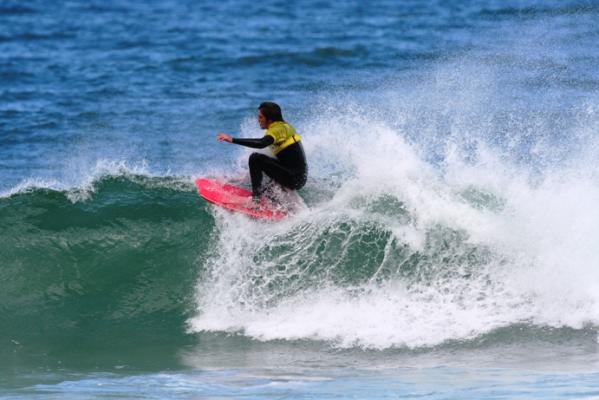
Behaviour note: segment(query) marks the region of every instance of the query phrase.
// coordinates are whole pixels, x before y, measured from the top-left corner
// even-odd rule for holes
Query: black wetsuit
[[[302,143],[299,141],[283,149],[273,158],[261,153],[252,153],[249,158],[249,166],[252,185],[253,197],[259,197],[261,193],[262,173],[264,173],[276,182],[287,188],[295,190],[299,189],[305,185],[307,178],[307,165]],[[232,143],[241,145],[252,148],[264,148],[273,144],[274,140],[272,136],[267,135],[259,139],[247,139],[233,138]]]

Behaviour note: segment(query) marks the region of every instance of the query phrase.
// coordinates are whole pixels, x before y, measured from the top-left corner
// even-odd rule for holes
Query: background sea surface
[[[0,0],[0,398],[480,398],[599,398],[599,15],[599,4],[593,1],[292,1],[42,1]],[[310,169],[307,186],[299,191],[307,207],[281,223],[263,223],[210,206],[198,196],[192,181],[201,175],[248,182],[246,162],[250,150],[214,141],[218,130],[245,137],[261,137],[255,114],[259,102],[276,101],[303,138]]]

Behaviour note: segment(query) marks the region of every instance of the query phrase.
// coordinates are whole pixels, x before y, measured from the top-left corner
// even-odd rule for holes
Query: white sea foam
[[[362,105],[347,96],[326,101],[314,107],[321,112],[296,124],[304,134],[313,187],[331,182],[330,176],[341,177],[327,189],[332,195],[295,217],[279,224],[263,224],[217,211],[214,254],[209,258],[197,287],[198,315],[189,321],[190,331],[236,331],[260,340],[287,339],[327,340],[341,347],[354,346],[373,348],[433,346],[448,340],[463,340],[516,324],[579,328],[599,325],[599,184],[596,173],[599,153],[591,127],[599,127],[595,104],[581,104],[574,111],[515,109],[508,96],[498,88],[497,72],[469,63],[440,67],[428,81],[398,93],[404,83],[380,91],[381,102]],[[557,137],[551,126],[569,126],[571,131]],[[360,258],[368,276],[360,277]]]
[[[89,199],[95,191],[95,184],[106,177],[117,176],[134,177],[138,176],[149,177],[157,177],[172,176],[169,170],[162,173],[157,173],[151,170],[145,162],[137,163],[132,163],[121,160],[100,159],[86,168],[72,168],[65,173],[61,179],[44,179],[36,178],[26,179],[15,186],[5,191],[0,193],[0,197],[9,197],[13,195],[26,192],[37,189],[46,189],[66,192],[68,199],[73,202],[84,201]],[[201,172],[191,176],[202,176]]]

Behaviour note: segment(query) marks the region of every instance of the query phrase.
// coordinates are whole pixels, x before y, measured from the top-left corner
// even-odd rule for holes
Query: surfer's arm
[[[259,148],[264,148],[274,143],[274,138],[269,135],[265,135],[264,137],[255,139],[241,138],[234,138],[222,132],[217,135],[217,140],[242,145],[247,147],[256,148],[261,149]]]
[[[273,144],[274,143],[274,139],[271,135],[267,135],[259,139],[239,138],[232,138],[231,143],[237,144],[248,147],[253,148],[261,149]]]

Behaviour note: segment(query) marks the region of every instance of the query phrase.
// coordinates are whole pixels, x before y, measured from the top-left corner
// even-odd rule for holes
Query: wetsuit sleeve
[[[271,135],[267,135],[263,137],[258,139],[233,138],[232,139],[232,143],[252,148],[264,148],[274,143],[274,139]]]

